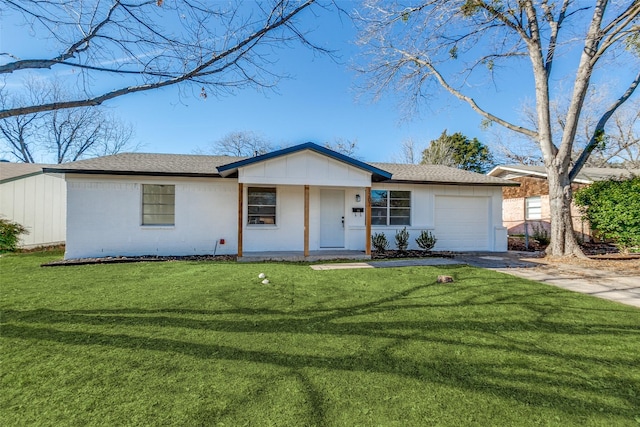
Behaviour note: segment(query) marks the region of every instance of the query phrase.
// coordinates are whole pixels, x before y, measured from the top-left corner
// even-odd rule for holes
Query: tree
[[[630,103],[629,108],[622,109],[616,112],[608,125],[601,144],[595,148],[585,165],[597,167],[610,167],[612,166],[630,168],[640,168],[640,102]]]
[[[82,158],[113,154],[123,151],[135,151],[140,147],[132,142],[134,132],[133,127],[98,107],[82,107],[21,115],[0,119],[0,130],[1,152],[12,156],[20,162],[31,163],[43,161],[49,163],[61,163],[78,160]],[[56,81],[47,83],[30,79],[25,85],[28,90],[28,99],[34,100],[53,101],[62,97],[65,92]]]
[[[31,34],[39,40],[55,44],[58,52],[46,57],[20,58],[17,53],[7,52],[0,54],[6,61],[0,63],[0,71],[7,83],[26,70],[57,70],[76,78],[85,91],[83,95],[53,102],[26,102],[4,107],[0,112],[0,118],[64,109],[99,105],[108,100],[128,94],[188,83],[202,97],[232,93],[234,89],[249,87],[265,89],[274,87],[280,77],[268,69],[274,61],[274,49],[297,41],[321,51],[326,51],[311,44],[296,23],[299,14],[314,5],[315,0],[271,0],[257,3],[237,1],[222,2],[192,1],[170,1],[70,0],[66,1],[8,0],[3,3],[3,17],[31,27],[31,31],[24,31],[24,38]]]
[[[349,140],[341,138],[336,138],[333,143],[329,142],[325,142],[324,147],[337,152],[343,154],[347,156],[354,157],[358,149],[358,140]]]
[[[210,147],[204,150],[200,149],[196,150],[196,153],[246,157],[265,154],[275,149],[265,138],[255,132],[247,131],[237,131],[235,132],[230,132],[220,139],[212,143]]]
[[[549,256],[583,255],[573,232],[570,209],[572,197],[571,183],[594,150],[602,140],[605,126],[612,114],[631,97],[640,82],[640,44],[638,39],[640,2],[631,0],[618,2],[595,0],[590,5],[583,1],[565,0],[557,2],[526,0],[430,0],[406,6],[397,2],[365,0],[364,7],[355,18],[361,25],[360,43],[365,47],[369,60],[362,70],[368,77],[369,88],[378,96],[385,90],[401,91],[414,103],[426,96],[434,87],[443,89],[466,103],[488,123],[494,123],[535,140],[542,155],[548,177],[551,214],[551,242],[546,252]],[[529,127],[499,116],[488,109],[486,96],[495,96],[489,85],[499,86],[502,69],[507,65],[512,67],[509,72],[529,70],[533,84],[528,87],[535,100],[535,126]],[[600,85],[608,86],[617,91],[613,99],[604,104],[590,133],[591,137],[572,164],[572,156],[579,122],[588,91]],[[614,86],[608,78],[594,78],[594,73],[610,73],[613,60],[626,61],[624,68],[634,73],[627,81]],[[568,99],[561,137],[553,137],[551,103],[563,97]],[[571,81],[571,93],[565,93],[562,78],[574,61],[577,65]],[[520,87],[526,87],[527,80],[523,78]],[[561,76],[553,73],[561,69]]]
[[[613,240],[624,252],[632,247],[640,247],[640,175],[630,179],[599,181],[577,191],[575,195],[575,201],[577,205],[582,206],[586,217],[589,221],[592,229],[597,230],[602,237]]]
[[[392,156],[392,161],[396,163],[407,164],[416,164],[420,162],[420,152],[423,151],[416,141],[412,138],[407,138],[401,142],[400,152]]]
[[[440,164],[454,167],[479,173],[485,173],[490,169],[493,164],[493,157],[488,147],[480,142],[477,138],[470,140],[460,132],[448,135],[446,129],[437,140],[432,140],[428,148],[423,151],[422,164]]]
[[[640,102],[629,100],[616,111],[606,125],[601,142],[595,147],[584,166],[599,167],[640,168]],[[514,140],[512,132],[502,129],[492,129],[492,138],[497,147],[499,163],[512,163],[528,165],[543,165],[540,150],[536,148],[537,142],[529,138]],[[600,106],[604,100],[601,92],[587,99],[583,108],[573,149],[572,160],[573,165],[591,138],[591,134],[598,120],[596,107]],[[566,113],[566,108],[562,110],[557,107],[557,103],[553,103],[551,108],[552,114],[552,130],[556,139],[560,139],[563,131],[563,120]],[[535,127],[535,112],[529,105],[525,105],[522,109],[530,124]],[[509,143],[504,143],[505,138]]]

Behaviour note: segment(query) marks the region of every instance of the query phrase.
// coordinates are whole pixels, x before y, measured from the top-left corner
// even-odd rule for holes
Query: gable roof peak
[[[218,166],[217,169],[221,176],[228,176],[236,172],[238,168],[280,157],[299,152],[309,150],[341,162],[362,170],[369,172],[378,179],[390,179],[392,174],[382,169],[330,149],[311,142],[304,143],[256,156],[240,160],[224,165]]]

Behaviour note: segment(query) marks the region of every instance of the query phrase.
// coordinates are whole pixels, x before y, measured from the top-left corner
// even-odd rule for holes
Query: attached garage
[[[470,251],[486,251],[491,250],[490,240],[489,219],[490,197],[483,197],[435,196],[435,234],[438,240],[436,249],[441,250]]]

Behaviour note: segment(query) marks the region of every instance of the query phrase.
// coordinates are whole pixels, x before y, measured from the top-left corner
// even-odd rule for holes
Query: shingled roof
[[[440,165],[408,164],[382,163],[371,163],[372,165],[392,173],[392,177],[388,182],[402,182],[428,184],[480,185],[499,186],[513,186],[519,184],[501,178],[497,178],[451,167]]]
[[[246,157],[168,154],[129,153],[122,153],[113,155],[101,157],[46,167],[44,172],[51,173],[124,175],[169,176],[202,177],[220,177],[216,167],[227,165],[247,159]],[[392,174],[391,178],[381,182],[388,182],[430,184],[497,186],[514,186],[519,184],[512,181],[440,165],[422,165],[383,163],[363,163],[372,167]]]
[[[185,176],[220,177],[216,167],[244,159],[245,157],[197,155],[139,153],[121,153],[118,154],[100,157],[57,165],[53,167],[45,168],[45,172],[52,173],[69,173],[123,175]]]
[[[0,162],[0,183],[7,182],[43,173],[43,168],[45,167],[56,166],[54,165],[31,163],[22,163]]]

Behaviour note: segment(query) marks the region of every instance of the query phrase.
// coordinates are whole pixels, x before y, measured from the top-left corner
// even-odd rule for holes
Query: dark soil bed
[[[46,264],[42,264],[42,267],[73,265],[102,264],[122,263],[143,262],[155,262],[178,261],[236,261],[236,255],[195,255],[193,256],[155,256],[117,257],[91,258],[74,259],[54,261]]]
[[[371,259],[386,259],[409,258],[424,258],[428,257],[449,258],[453,258],[454,254],[452,252],[440,251],[442,252],[437,252],[418,250],[409,250],[405,251],[391,250],[387,250],[383,252],[373,251],[372,250]]]
[[[580,245],[584,254],[595,259],[595,258],[606,259],[636,259],[634,255],[635,254],[627,255],[620,254],[618,248],[612,244],[599,242],[585,242]],[[547,246],[546,244],[542,244],[534,239],[530,238],[528,249],[525,243],[524,237],[508,237],[508,250],[512,251],[533,252],[540,252],[545,250]],[[631,258],[620,258],[623,256],[631,256]]]

